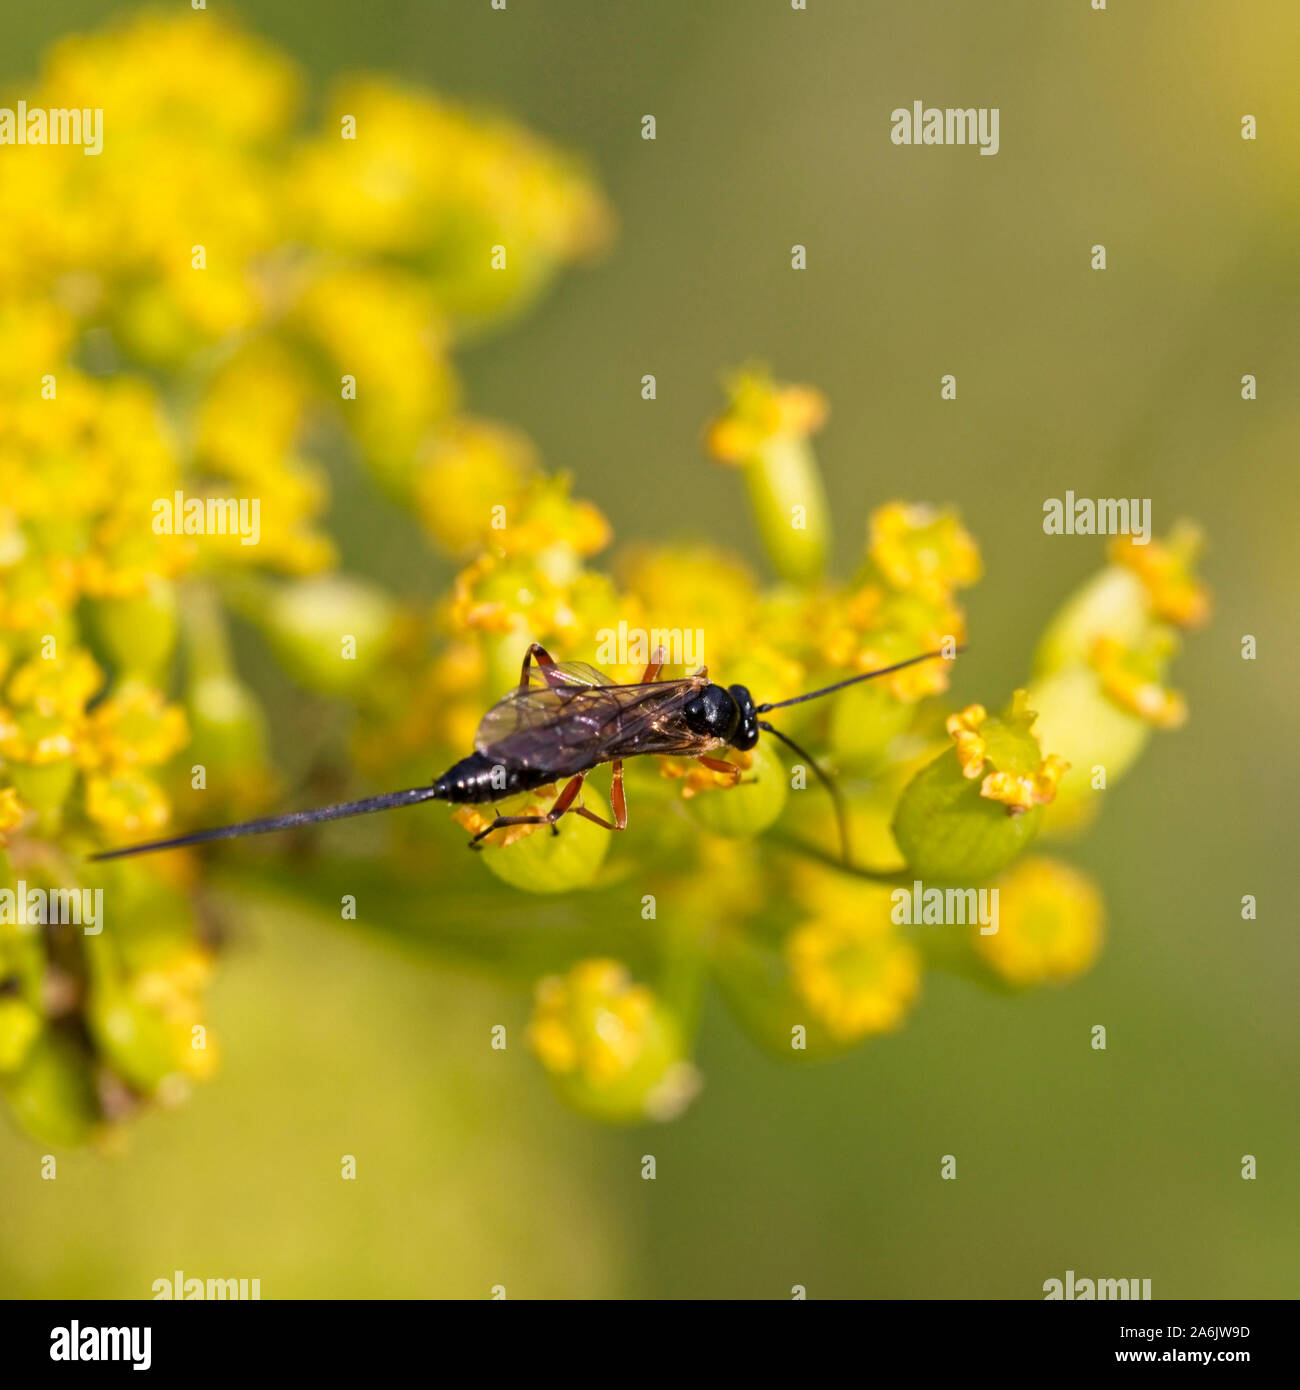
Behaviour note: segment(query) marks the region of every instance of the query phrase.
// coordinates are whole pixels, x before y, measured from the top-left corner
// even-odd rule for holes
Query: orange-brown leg
[[[571,809],[586,776],[585,772],[576,775],[566,784],[547,813],[540,815],[497,816],[490,826],[477,833],[469,843],[471,848],[476,847],[483,838],[495,830],[512,826],[530,824],[550,824],[554,831],[556,822]]]
[[[706,755],[699,755],[696,760],[714,772],[730,774],[733,785],[739,783],[744,771],[737,765],[727,761],[710,757]]]
[[[612,831],[625,829],[627,825],[627,812],[626,799],[623,782],[623,760],[615,760],[612,765],[612,779],[611,798],[615,819],[612,824],[588,809],[580,806],[574,808],[576,813],[597,824]]]
[[[521,674],[520,691],[529,689],[529,674],[532,661],[536,660],[539,667],[544,668],[555,666],[554,660],[546,650],[538,643],[532,643],[527,650],[523,661]]]
[[[652,655],[650,663],[646,667],[640,683],[646,683],[657,681],[665,661],[666,654],[661,647],[656,649]]]

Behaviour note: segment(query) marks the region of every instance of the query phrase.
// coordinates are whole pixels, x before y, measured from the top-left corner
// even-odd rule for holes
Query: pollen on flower
[[[990,719],[984,706],[974,705],[947,717],[946,728],[955,745],[963,777],[973,781],[992,763],[980,786],[980,796],[1006,805],[1010,814],[1020,814],[1036,806],[1048,804],[1055,798],[1056,790],[1070,763],[1054,753],[1043,758],[1031,730],[1037,714],[1027,708],[1027,691],[1016,690],[1009,711],[1000,718]]]
[[[972,704],[961,711],[948,716],[944,726],[954,741],[963,776],[972,780],[980,775],[983,770],[987,753],[986,741],[979,733],[980,726],[987,720],[987,711],[982,705]]]
[[[1209,590],[1194,574],[1193,567],[1203,543],[1200,527],[1182,521],[1173,528],[1166,543],[1151,539],[1147,544],[1138,544],[1132,536],[1117,537],[1112,543],[1110,553],[1113,560],[1136,573],[1145,587],[1153,609],[1159,617],[1182,628],[1197,628],[1209,619],[1211,608]]]
[[[766,369],[753,367],[735,374],[727,383],[731,399],[725,412],[710,425],[706,437],[706,450],[717,462],[742,463],[752,460],[764,444],[776,437],[807,437],[817,432],[825,422],[829,407],[823,394],[810,386],[775,384]]]
[[[682,781],[681,797],[688,800],[704,791],[733,788],[739,784],[744,774],[753,767],[754,760],[751,752],[729,749],[717,755],[721,760],[731,764],[731,770],[724,772],[710,768],[695,759],[664,756],[659,759],[660,777]]]
[[[973,585],[982,574],[981,556],[974,540],[953,513],[896,501],[874,510],[869,521],[868,558],[893,588],[936,602],[947,600],[957,588]]]
[[[1187,720],[1187,708],[1184,697],[1178,692],[1164,687],[1155,674],[1164,659],[1159,648],[1144,652],[1135,652],[1116,639],[1102,636],[1095,643],[1090,656],[1091,664],[1097,672],[1103,690],[1117,703],[1156,727],[1169,729],[1179,727]]]
[[[1023,775],[1000,772],[992,773],[983,780],[980,793],[982,797],[1004,803],[1012,813],[1021,813],[1039,805],[1051,804],[1061,779],[1069,767],[1069,762],[1053,753],[1047,756],[1033,772]]]

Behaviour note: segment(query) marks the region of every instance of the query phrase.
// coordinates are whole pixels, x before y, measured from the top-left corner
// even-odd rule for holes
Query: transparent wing
[[[697,679],[614,686],[606,681],[601,686],[557,686],[513,692],[487,711],[475,735],[476,750],[505,764],[549,770],[560,778],[615,758],[645,754],[703,751],[715,743],[689,730],[681,714],[682,708],[703,682]]]
[[[595,688],[615,685],[611,677],[585,662],[564,662],[546,666],[534,664],[529,667],[529,678],[530,688],[537,687]]]

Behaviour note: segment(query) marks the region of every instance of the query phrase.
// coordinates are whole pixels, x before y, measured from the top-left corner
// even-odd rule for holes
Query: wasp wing
[[[507,765],[547,770],[559,779],[614,759],[639,755],[707,752],[718,743],[689,729],[681,713],[685,705],[706,681],[698,678],[624,685],[609,684],[606,676],[602,685],[558,685],[512,692],[487,711],[475,735],[475,750]]]
[[[586,663],[580,662],[564,662],[547,665],[537,664],[530,665],[528,674],[530,687],[543,687],[590,688],[611,686],[616,684],[609,675]]]

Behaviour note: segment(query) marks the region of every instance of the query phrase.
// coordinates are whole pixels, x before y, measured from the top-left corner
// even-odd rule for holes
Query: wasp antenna
[[[352,817],[419,803],[438,798],[438,786],[424,786],[380,795],[360,800],[194,832],[176,837],[106,851],[90,856],[92,860],[103,861],[151,852],[185,847],[217,840],[268,833],[314,823]]]
[[[821,689],[782,701],[760,704],[755,707],[755,713],[764,713],[777,709],[787,707],[827,695],[851,685],[895,672],[931,659],[950,659],[947,652],[941,649],[915,656],[883,668],[853,676]],[[953,655],[966,651],[964,644],[953,648]]]
[[[774,735],[792,749],[797,755],[806,760],[828,791],[832,799],[837,819],[843,859],[846,866],[851,863],[847,810],[842,791],[832,777],[820,767],[816,760],[788,736],[768,722],[759,720],[758,724],[760,729]]]

